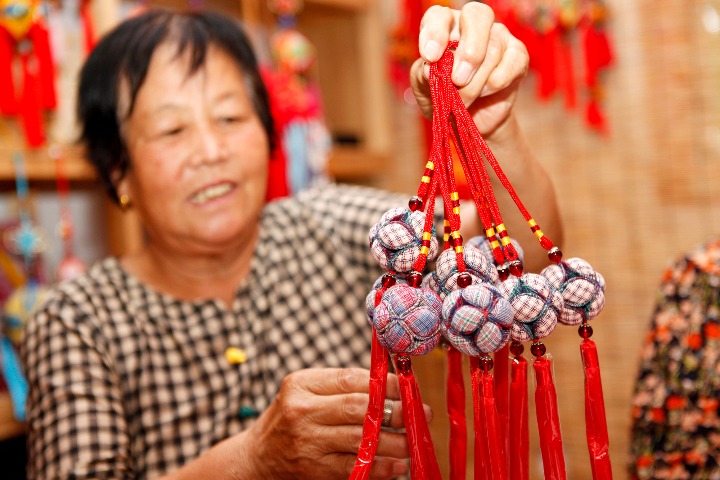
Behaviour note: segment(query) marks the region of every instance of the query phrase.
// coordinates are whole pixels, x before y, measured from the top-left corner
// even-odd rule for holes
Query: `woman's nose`
[[[206,123],[198,126],[197,130],[196,147],[196,151],[194,156],[196,164],[207,164],[219,162],[224,158],[225,152],[225,144],[219,128],[211,123]]]

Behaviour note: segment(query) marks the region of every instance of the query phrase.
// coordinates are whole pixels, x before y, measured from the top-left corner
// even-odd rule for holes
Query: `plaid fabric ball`
[[[436,263],[435,271],[430,273],[423,278],[423,286],[432,290],[439,294],[440,298],[444,299],[449,293],[458,289],[457,280],[459,274],[456,255],[453,249],[447,249],[440,254]],[[498,275],[496,269],[488,262],[479,249],[471,246],[465,246],[463,253],[463,257],[467,267],[466,271],[473,277],[473,284],[488,283],[486,282],[494,283],[498,282]]]
[[[374,283],[372,289],[368,294],[366,298],[366,310],[368,321],[372,323],[375,307],[375,303],[376,295],[377,291],[382,287],[382,280],[384,275],[381,275]],[[407,285],[407,280],[405,276],[401,275],[395,275],[396,285],[400,284]]]
[[[599,314],[603,309],[605,302],[604,292],[605,288],[605,281],[601,274],[595,271],[586,260],[578,258],[571,258],[566,261],[546,267],[541,273],[557,291],[561,294],[564,301],[564,308],[559,320],[562,324],[573,325],[578,325],[584,320],[590,320]]]
[[[472,246],[479,249],[491,265],[499,266],[496,262],[489,242],[485,236],[475,236],[465,242],[466,247],[468,246]],[[511,243],[517,251],[519,260],[524,262],[524,252],[519,243],[513,238],[511,238]]]
[[[517,277],[511,276],[499,285],[499,289],[510,303],[515,313],[512,331],[512,339],[519,342],[523,342],[543,338],[547,336],[553,331],[562,312],[564,303],[561,295],[550,284],[546,278],[540,275],[530,273]]]
[[[400,272],[408,272],[412,270],[413,265],[419,256],[424,225],[426,217],[425,213],[420,211],[411,211],[405,208],[395,208],[386,212],[381,218],[379,222],[372,227],[369,233],[369,243],[372,254],[376,261],[385,269]],[[430,249],[428,260],[434,259],[438,251],[438,244],[433,225]]]
[[[379,342],[390,351],[394,353],[402,353],[416,356],[427,354],[436,347],[440,339],[440,330],[442,302],[435,292],[422,288],[417,288],[400,284],[390,288],[385,292],[379,305],[375,308],[372,320]]]
[[[441,332],[451,345],[464,354],[476,357],[499,350],[508,342],[514,318],[514,312],[510,304],[496,287],[488,283],[474,284],[465,288],[456,290],[448,294],[443,302]]]

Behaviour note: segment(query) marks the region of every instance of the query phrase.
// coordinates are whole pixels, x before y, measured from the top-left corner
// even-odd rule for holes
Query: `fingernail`
[[[428,40],[425,44],[423,48],[424,55],[427,60],[433,62],[439,59],[442,52],[440,45],[436,42],[432,40]]]
[[[459,86],[465,86],[469,82],[471,74],[473,69],[472,65],[465,61],[462,61],[458,66],[455,71],[453,75],[454,83]]]
[[[393,475],[400,475],[405,474],[408,470],[407,464],[403,462],[398,462],[393,465],[392,471]]]
[[[433,417],[433,412],[431,407],[427,405],[423,405],[424,412],[426,417],[427,421],[431,421]]]

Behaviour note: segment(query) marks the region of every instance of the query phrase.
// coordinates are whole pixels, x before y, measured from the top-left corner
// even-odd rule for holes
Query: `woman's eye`
[[[171,128],[165,129],[161,131],[160,136],[165,137],[170,137],[175,136],[179,134],[183,131],[183,127],[175,127]]]
[[[220,118],[220,123],[225,124],[231,124],[240,121],[240,117],[238,116],[225,116]]]

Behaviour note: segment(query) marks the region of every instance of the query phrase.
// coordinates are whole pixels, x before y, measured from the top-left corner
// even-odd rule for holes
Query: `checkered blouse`
[[[407,198],[355,187],[328,186],[303,193],[297,198],[271,203],[266,208],[249,278],[239,287],[233,304],[227,308],[215,300],[183,302],[151,289],[123,269],[115,257],[96,264],[86,276],[59,286],[26,330],[22,356],[30,386],[27,408],[30,478],[152,478],[177,469],[223,439],[245,429],[274,398],[285,374],[305,367],[368,366],[370,329],[365,316],[364,298],[380,272],[368,251],[367,232],[386,209],[403,205]],[[247,360],[241,363],[229,362],[225,350],[235,347],[244,351]]]

